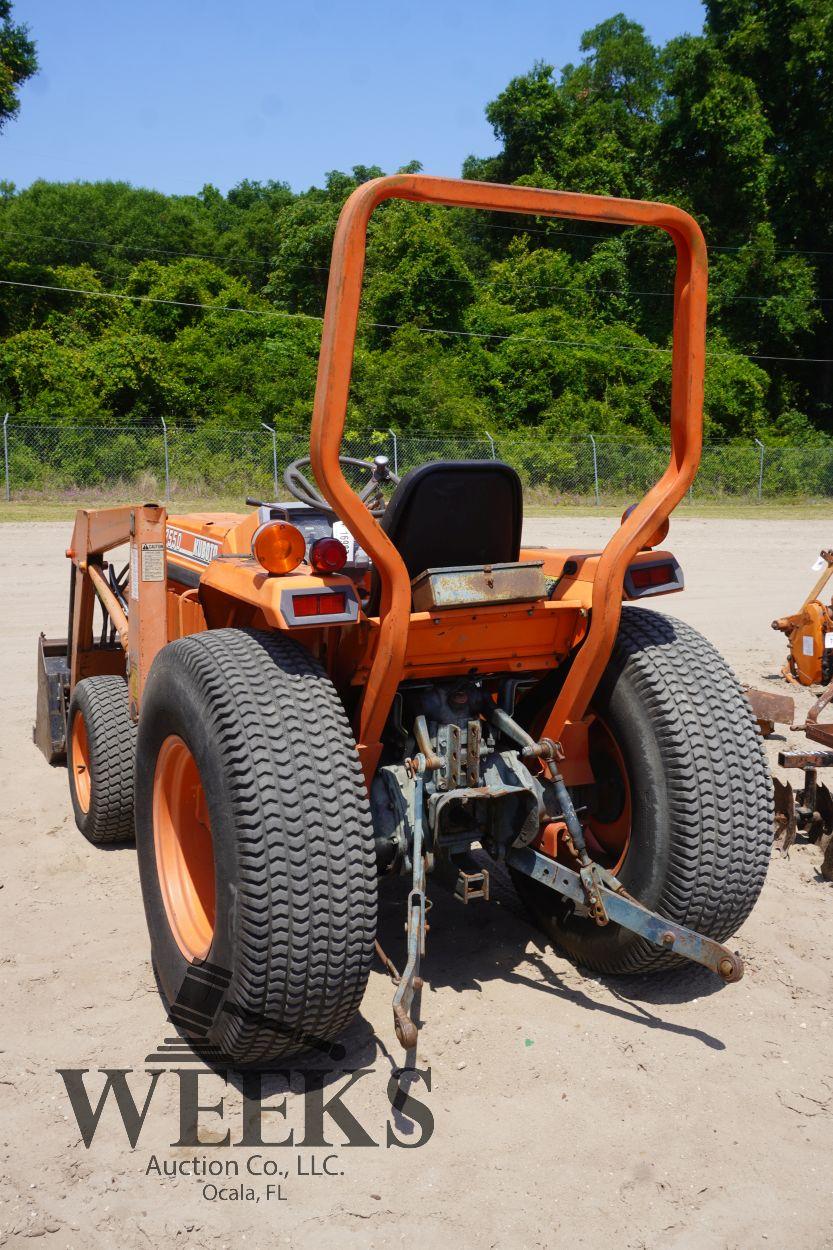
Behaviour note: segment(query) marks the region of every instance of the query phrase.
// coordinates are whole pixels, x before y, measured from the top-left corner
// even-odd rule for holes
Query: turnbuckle
[[[566,827],[562,836],[569,852],[579,865],[578,878],[584,896],[583,900],[592,919],[600,927],[608,924],[610,918],[605,903],[605,893],[610,892],[624,896],[626,892],[614,875],[591,859],[587,850],[584,831],[566,785],[556,763],[557,754],[554,750],[550,755],[541,753],[538,757],[546,759],[552,785],[556,795]],[[543,740],[537,747],[545,747],[548,740]]]

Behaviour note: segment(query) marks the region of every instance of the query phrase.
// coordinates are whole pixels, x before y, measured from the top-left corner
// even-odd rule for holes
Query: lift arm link
[[[677,954],[709,968],[727,982],[739,981],[743,974],[743,963],[740,957],[721,944],[649,911],[637,902],[604,886],[598,885],[609,920],[638,934],[660,948]],[[587,904],[579,873],[528,847],[509,850],[506,864],[580,905]]]

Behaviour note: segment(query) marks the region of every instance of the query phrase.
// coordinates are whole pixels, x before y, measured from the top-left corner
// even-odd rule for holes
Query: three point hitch
[[[528,743],[523,754],[533,754],[545,761],[567,830],[565,839],[569,850],[580,866],[578,873],[528,847],[512,847],[507,854],[507,864],[586,909],[597,925],[605,925],[611,920],[641,936],[656,946],[703,965],[716,973],[726,982],[739,981],[744,973],[741,957],[721,944],[656,914],[631,897],[613,874],[590,858],[581,824],[567,788],[557,766],[558,757],[564,757],[559,745],[545,739],[538,743]]]
[[[539,760],[544,765],[563,824],[562,838],[579,871],[545,855],[518,837],[512,845],[500,847],[500,856],[508,867],[527,876],[566,899],[600,927],[612,922],[633,932],[659,948],[705,966],[728,983],[742,979],[744,968],[740,956],[720,943],[656,913],[643,906],[628,893],[614,874],[590,858],[581,822],[557,763],[564,756],[559,744],[546,739],[536,742],[513,718],[499,708],[490,709],[487,718],[520,747],[523,760]],[[412,809],[411,889],[408,896],[406,926],[408,956],[401,976],[377,943],[378,953],[396,985],[392,1006],[396,1038],[410,1052],[417,1046],[418,1030],[411,1013],[414,996],[422,987],[419,964],[425,953],[428,902],[426,896],[426,848],[424,826],[425,773],[441,768],[443,761],[430,750],[424,725],[419,725],[416,737],[420,751],[408,764],[408,771],[413,780]],[[464,901],[476,897],[488,898],[488,884],[483,892],[454,891]]]

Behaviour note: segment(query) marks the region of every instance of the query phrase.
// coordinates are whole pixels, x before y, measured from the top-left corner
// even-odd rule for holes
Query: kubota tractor
[[[445,880],[463,901],[488,898],[488,863],[505,865],[537,924],[581,965],[608,974],[660,969],[687,957],[732,982],[743,973],[739,956],[721,945],[747,917],[763,885],[771,840],[771,782],[751,710],[726,662],[691,627],[646,607],[643,601],[683,589],[683,572],[663,542],[670,514],[695,477],[701,445],[707,265],[702,232],[685,212],[665,205],[407,174],[366,182],[346,202],[335,235],[308,457],[285,473],[288,501],[253,502],[249,513],[170,516],[156,504],[78,513],[68,554],[72,563],[68,640],[41,640],[36,738],[53,761],[66,751],[72,804],[80,831],[96,844],[135,836],[153,961],[173,1017],[186,1034],[242,1065],[329,1044],[359,1008],[375,953],[377,888],[392,874],[408,876],[405,962],[394,993],[394,1025],[401,1044],[412,1049],[418,1033],[410,1010],[426,941],[426,882]],[[434,462],[395,478],[383,460],[366,464],[340,458],[370,214],[388,198],[663,229],[676,245],[670,462],[661,479],[625,517],[603,551],[522,547],[522,485],[514,469],[498,461]],[[127,542],[130,554],[121,573],[104,556]]]

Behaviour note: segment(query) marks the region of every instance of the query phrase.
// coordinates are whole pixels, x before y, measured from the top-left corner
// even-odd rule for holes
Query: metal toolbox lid
[[[412,580],[413,607],[417,611],[428,611],[436,609],[532,600],[547,597],[547,580],[543,570],[543,561],[534,561],[428,569]]]

